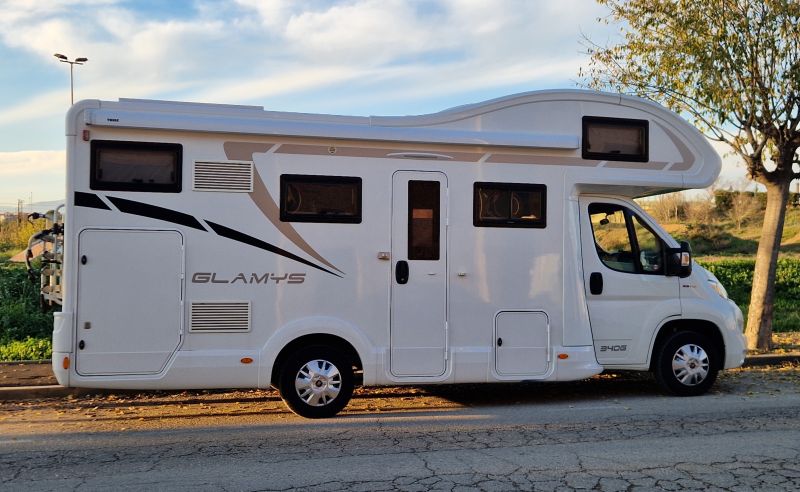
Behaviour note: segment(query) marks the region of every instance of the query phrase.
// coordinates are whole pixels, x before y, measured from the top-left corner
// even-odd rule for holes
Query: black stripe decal
[[[256,247],[293,260],[341,278],[341,276],[333,272],[291,253],[269,243],[243,233],[206,220],[205,222],[220,236],[230,239]]]
[[[81,192],[75,192],[74,197],[74,202],[75,206],[100,209],[106,210],[110,210],[110,207],[104,202],[96,194]]]
[[[173,223],[200,230],[206,232],[206,228],[193,216],[169,209],[130,200],[108,196],[107,198],[121,211],[125,213],[142,216]]]

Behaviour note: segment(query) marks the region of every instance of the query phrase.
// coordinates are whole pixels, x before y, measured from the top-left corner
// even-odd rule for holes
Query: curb
[[[28,400],[46,398],[62,398],[68,396],[75,396],[113,394],[134,394],[145,393],[152,390],[111,390],[95,388],[70,388],[57,385],[43,385],[41,386],[30,386],[0,387],[0,401]],[[754,367],[776,365],[787,363],[800,364],[800,354],[766,355],[756,355],[746,357],[742,367]],[[30,363],[40,363],[38,362],[26,362]]]
[[[785,363],[800,363],[800,354],[796,353],[789,354],[771,354],[747,356],[742,366],[743,367],[767,366],[770,365],[779,365]]]

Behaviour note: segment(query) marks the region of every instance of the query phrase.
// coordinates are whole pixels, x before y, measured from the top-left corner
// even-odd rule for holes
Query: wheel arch
[[[719,327],[713,322],[701,319],[675,319],[664,323],[658,331],[650,350],[649,370],[653,371],[657,359],[656,355],[670,335],[682,331],[693,332],[707,337],[717,351],[719,356],[715,362],[717,369],[723,369],[725,358],[725,345],[723,337]]]
[[[270,378],[271,385],[277,385],[280,374],[281,368],[287,357],[301,348],[311,346],[317,345],[329,347],[335,347],[345,353],[350,359],[354,367],[358,371],[363,370],[363,364],[360,355],[354,346],[342,337],[326,333],[314,333],[300,336],[294,339],[284,346],[277,355],[271,369]]]

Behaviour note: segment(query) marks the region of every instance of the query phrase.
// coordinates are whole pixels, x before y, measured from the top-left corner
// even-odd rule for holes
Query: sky
[[[584,35],[601,44],[613,40],[618,28],[597,21],[607,12],[591,0],[46,0],[0,0],[0,197],[0,210],[16,206],[18,200],[49,201],[63,199],[65,157],[64,116],[69,106],[69,66],[53,57],[54,53],[90,59],[74,71],[75,100],[137,98],[257,105],[269,110],[356,115],[394,115],[423,114],[524,91],[578,87],[578,71],[588,60],[581,43]],[[733,183],[744,177],[744,168],[729,156],[723,178]]]

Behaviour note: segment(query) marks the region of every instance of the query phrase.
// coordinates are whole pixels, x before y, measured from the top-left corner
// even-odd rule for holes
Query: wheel
[[[354,381],[351,361],[345,353],[333,347],[319,346],[310,346],[299,350],[290,355],[282,365],[279,381],[279,391],[282,399],[294,413],[307,418],[327,418],[335,415],[346,406],[352,396]]]
[[[656,355],[655,368],[655,377],[660,386],[668,393],[679,396],[697,396],[706,393],[716,379],[719,365],[718,360],[718,352],[708,339],[700,334],[687,331],[681,331],[673,334],[664,342]]]

